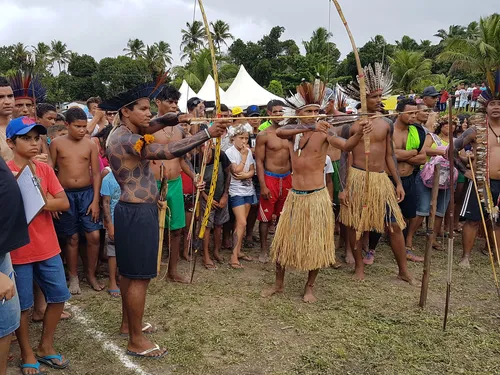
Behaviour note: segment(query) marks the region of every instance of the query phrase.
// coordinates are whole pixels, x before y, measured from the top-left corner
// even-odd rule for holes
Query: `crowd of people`
[[[455,196],[454,230],[463,234],[463,254],[460,265],[468,268],[481,217],[470,170],[481,161],[473,151],[479,129],[455,118],[441,117],[443,93],[430,86],[423,91],[420,102],[410,97],[400,98],[395,114],[387,115],[381,100],[391,92],[392,80],[388,69],[365,67],[367,82],[366,109],[369,120],[345,113],[345,95],[361,102],[363,94],[355,81],[336,93],[319,80],[299,84],[295,95],[287,99],[270,101],[264,109],[254,104],[243,110],[221,104],[218,118],[207,118],[207,103],[201,98],[188,98],[186,115],[178,111],[179,91],[170,85],[145,84],[109,99],[89,98],[86,111],[76,106],[63,112],[44,101],[42,87],[20,87],[0,76],[0,226],[0,317],[0,374],[5,368],[13,331],[21,349],[22,374],[40,374],[40,364],[57,369],[67,368],[69,360],[54,348],[54,334],[60,319],[70,318],[63,305],[71,296],[82,292],[79,272],[80,254],[87,282],[94,291],[106,290],[111,298],[122,298],[121,334],[129,337],[127,355],[160,358],[168,352],[145,337],[157,328],[142,321],[149,281],[158,274],[159,212],[165,212],[168,255],[167,280],[188,284],[190,278],[177,270],[180,257],[192,262],[196,236],[203,225],[207,226],[200,248],[202,265],[213,272],[224,263],[233,269],[244,270],[244,262],[276,263],[276,282],[261,293],[264,298],[283,292],[286,267],[308,272],[303,295],[304,303],[316,302],[315,285],[319,269],[342,264],[334,249],[344,246],[344,263],[354,264],[354,278],[364,280],[364,266],[374,264],[378,242],[386,234],[398,266],[398,278],[413,284],[406,262],[423,262],[423,258],[414,247],[416,235],[431,211],[431,191],[434,164],[442,165],[433,233],[443,234],[451,195]],[[489,122],[488,176],[495,207],[500,193],[500,143],[500,99],[493,89],[460,89],[456,108],[477,110],[482,102]],[[40,213],[27,225],[22,198],[14,177],[27,165],[34,171],[47,202]],[[29,321],[43,321],[42,339],[34,351],[30,346]],[[457,170],[450,170],[447,157],[450,133],[455,141]],[[107,258],[109,278],[105,286],[98,277],[98,263]],[[255,260],[244,249],[261,248]],[[221,153],[217,156],[214,138],[221,138]],[[442,249],[436,236],[432,247]],[[158,196],[166,182],[166,196]],[[363,138],[370,138],[368,153]],[[158,113],[151,113],[152,100]],[[457,184],[450,185],[450,175]]]

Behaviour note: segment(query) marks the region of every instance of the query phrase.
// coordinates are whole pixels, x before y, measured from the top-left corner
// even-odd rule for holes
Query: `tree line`
[[[27,46],[22,43],[0,47],[0,74],[11,76],[18,70],[30,70],[40,75],[48,91],[48,102],[58,103],[73,100],[83,100],[96,95],[107,97],[146,81],[153,79],[169,70],[168,80],[178,87],[184,79],[197,92],[209,74],[213,74],[210,53],[203,23],[196,20],[182,28],[180,49],[181,65],[172,66],[172,49],[166,41],[159,41],[147,46],[141,39],[129,39],[121,56],[107,57],[97,61],[91,56],[71,51],[63,41],[53,40],[48,44],[41,42],[34,46]],[[438,88],[451,88],[461,82],[482,82],[486,73],[500,66],[500,14],[493,14],[465,26],[453,25],[435,32],[440,41],[435,45],[429,40],[416,40],[406,35],[392,45],[381,35],[376,35],[358,50],[363,66],[378,61],[390,65],[394,76],[395,89],[407,93],[411,90],[420,93],[425,86],[434,85]],[[276,26],[259,40],[246,42],[234,38],[227,23],[221,20],[210,24],[211,33],[216,49],[221,87],[225,89],[231,85],[242,63],[257,82],[279,96],[284,96],[295,87],[302,78],[312,80],[317,73],[330,84],[344,83],[354,79],[357,74],[353,52],[349,53],[344,59],[333,40],[333,35],[322,27],[315,30],[309,39],[302,41],[303,53],[295,40],[283,40],[284,27]]]

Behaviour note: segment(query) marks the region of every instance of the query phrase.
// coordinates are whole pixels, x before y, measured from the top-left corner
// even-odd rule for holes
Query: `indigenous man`
[[[261,188],[258,217],[261,248],[259,259],[261,263],[268,263],[267,239],[270,225],[274,216],[279,217],[283,208],[285,201],[292,186],[290,155],[288,140],[280,138],[275,134],[280,126],[280,119],[271,119],[272,125],[259,133],[257,137],[255,152],[256,159],[257,173]],[[269,116],[279,116],[283,114],[283,109],[284,103],[278,100],[271,100],[267,106],[267,112]]]
[[[0,157],[7,161],[11,160],[14,156],[12,151],[7,144],[6,139],[6,129],[13,111],[15,102],[14,97],[13,91],[8,80],[4,77],[0,75]]]
[[[496,79],[490,78],[486,88],[478,98],[478,102],[486,109],[486,119],[483,113],[478,113],[470,117],[469,121],[476,134],[476,155],[474,159],[476,164],[474,169],[480,196],[482,201],[490,200],[490,204],[497,210],[500,188],[500,69],[498,69],[495,76]],[[463,207],[460,215],[466,219],[462,232],[463,246],[463,253],[460,265],[465,268],[470,268],[470,258],[481,219],[480,211],[475,188],[472,181],[470,181]],[[500,223],[497,218],[493,226],[497,239],[500,239]],[[455,146],[459,149],[463,148],[468,142],[464,139],[462,144],[456,144],[463,139],[455,140]],[[488,198],[484,191],[488,183],[492,196]],[[483,210],[486,220],[489,207],[485,207]],[[467,130],[461,137],[466,136]]]
[[[273,260],[276,264],[276,281],[274,287],[261,293],[264,297],[283,292],[285,271],[286,266],[310,272],[304,289],[303,302],[312,303],[317,300],[313,293],[314,284],[320,268],[335,264],[334,227],[334,217],[331,199],[325,185],[325,174],[324,170],[327,151],[329,144],[346,151],[352,150],[362,138],[367,122],[358,122],[353,125],[353,137],[347,140],[337,137],[333,131],[329,132],[330,125],[325,121],[316,122],[315,118],[326,104],[325,85],[317,78],[313,84],[304,82],[297,87],[297,94],[286,100],[298,116],[312,116],[308,119],[304,119],[293,125],[286,125],[277,129],[276,134],[279,138],[287,139],[292,163],[292,189],[288,194],[276,232],[271,251]],[[367,126],[366,131],[371,130]]]
[[[369,231],[383,233],[386,229],[391,228],[390,239],[392,249],[399,267],[399,278],[405,281],[412,282],[412,278],[407,269],[407,263],[405,253],[405,244],[402,231],[405,227],[405,222],[398,204],[403,201],[405,193],[399,175],[395,158],[392,137],[392,122],[385,118],[377,118],[372,121],[373,130],[370,135],[371,146],[369,164],[369,201],[365,202],[365,187],[366,179],[365,164],[366,156],[363,143],[358,144],[352,152],[352,165],[348,171],[347,182],[344,170],[341,177],[346,190],[342,192],[340,198],[343,203],[340,214],[340,221],[348,227],[348,233],[355,260],[355,279],[364,280],[364,266],[361,248],[361,241],[356,240],[357,232],[363,233]],[[366,99],[369,114],[376,114],[381,112],[382,97],[389,95],[392,85],[392,76],[388,70],[383,69],[381,64],[375,63],[375,69],[370,66],[364,68],[367,85]],[[342,90],[352,98],[359,101],[365,93],[361,93],[358,83],[352,83]],[[396,185],[396,191],[393,184],[385,172],[386,169],[392,175]],[[350,129],[348,136],[354,135],[355,129]],[[361,212],[365,210],[363,217]]]
[[[155,85],[151,83],[142,85],[100,104],[103,110],[118,111],[120,116],[120,124],[115,127],[108,140],[108,151],[110,166],[121,189],[121,197],[115,209],[115,246],[118,266],[121,276],[121,287],[123,314],[121,332],[130,334],[126,353],[133,356],[156,358],[164,356],[167,351],[152,343],[144,337],[142,321],[147,288],[150,280],[156,276],[159,233],[158,228],[158,191],[155,177],[150,167],[150,160],[163,160],[177,158],[206,141],[212,137],[220,136],[223,130],[217,123],[209,129],[200,132],[191,137],[164,145],[153,143],[152,135],[141,136],[141,133],[155,133],[166,126],[188,121],[189,116],[170,113],[151,122],[150,98],[156,94]]]

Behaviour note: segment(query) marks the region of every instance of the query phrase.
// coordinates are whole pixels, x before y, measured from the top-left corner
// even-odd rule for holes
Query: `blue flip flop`
[[[120,289],[108,289],[107,291],[110,296],[114,298],[118,298],[121,297]],[[113,297],[112,293],[116,293],[119,295],[114,296]]]
[[[22,364],[19,366],[23,374],[24,374],[24,369],[33,369],[37,370],[37,371],[36,375],[46,375],[46,372],[40,371],[40,362],[36,361],[38,362],[35,364]]]
[[[64,361],[62,364],[58,364],[54,362],[54,360],[58,360],[58,361],[62,362],[62,356],[61,354],[58,354],[54,355],[49,355],[41,357],[42,356],[35,355],[36,359],[40,362],[54,369],[66,369],[69,365],[70,361],[68,360]]]

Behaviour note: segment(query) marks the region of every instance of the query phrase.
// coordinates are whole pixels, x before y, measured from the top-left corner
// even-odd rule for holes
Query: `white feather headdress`
[[[393,80],[393,76],[388,67],[384,68],[382,64],[376,61],[373,68],[370,64],[364,68],[364,72],[367,92],[365,94],[370,95],[379,92],[384,97],[390,96],[392,90]],[[360,101],[360,88],[358,82],[350,81],[352,82],[345,87],[341,87],[343,92],[354,100]]]

